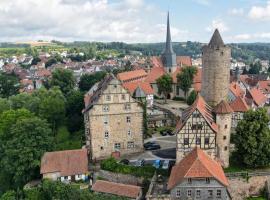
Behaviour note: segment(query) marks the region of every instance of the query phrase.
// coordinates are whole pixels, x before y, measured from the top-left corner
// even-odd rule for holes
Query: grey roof
[[[137,98],[145,98],[146,96],[145,92],[142,90],[140,86],[138,86],[135,90],[133,94],[134,97]]]
[[[225,45],[219,32],[218,29],[216,29],[209,43],[209,46],[214,47],[221,47]]]
[[[110,82],[114,79],[116,79],[114,75],[112,74],[107,75],[101,82],[100,82],[96,85],[92,86],[95,87],[93,91],[92,88],[90,90],[93,94],[90,99],[90,101],[88,105],[85,109],[84,112],[87,112],[99,99],[104,90],[106,89]]]
[[[167,20],[167,30],[166,41],[166,45],[164,53],[174,53],[172,46],[171,38],[170,25],[169,13],[168,11]]]

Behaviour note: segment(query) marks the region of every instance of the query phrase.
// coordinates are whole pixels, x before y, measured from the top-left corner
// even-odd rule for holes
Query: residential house
[[[229,183],[226,177],[220,164],[214,160],[198,147],[196,147],[180,162],[173,167],[170,175],[168,183],[167,188],[170,192],[170,197],[172,200],[177,199],[185,200],[194,199],[213,199],[230,200],[231,197],[227,189]]]
[[[214,116],[212,113],[212,109],[204,100],[199,94],[196,100],[190,107],[183,111],[181,118],[176,127],[177,139],[177,143],[176,152],[177,162],[181,161],[189,152],[197,146],[206,151],[212,158],[216,158],[217,154],[217,138],[218,126],[214,120]]]
[[[236,99],[231,102],[230,103],[230,107],[231,107],[233,111],[232,118],[232,128],[236,128],[239,121],[243,119],[243,117],[244,113],[248,111],[249,109],[249,107],[246,102],[244,98],[240,96],[239,95]]]
[[[136,82],[131,82],[123,83],[123,87],[129,91],[132,96],[136,98],[136,96],[137,98],[139,93],[143,95],[146,100],[147,104],[147,107],[151,107],[153,106],[154,98],[154,91],[150,84],[148,82],[144,82],[138,81]]]
[[[138,186],[131,185],[119,183],[112,182],[101,180],[97,180],[92,187],[92,191],[99,193],[102,193],[114,195],[132,200],[140,200],[142,197],[142,188]]]
[[[244,97],[245,95],[245,90],[242,89],[238,83],[239,82],[231,82],[229,87],[228,100],[230,102],[234,101],[237,97]]]
[[[90,159],[95,160],[103,159],[111,156],[113,152],[118,152],[121,154],[129,154],[141,152],[143,151],[143,109],[141,103],[132,98],[129,92],[123,87],[121,83],[114,75],[110,74],[105,77],[102,81],[94,85],[85,96],[85,109],[83,110],[85,123],[86,146],[89,151]]]
[[[147,73],[142,69],[140,70],[136,70],[132,71],[124,72],[118,74],[117,77],[122,83],[142,81],[147,77]]]
[[[264,107],[264,106],[267,102],[268,99],[267,98],[257,87],[255,87],[251,88],[251,89],[247,91],[246,97],[246,101],[249,106],[253,109],[259,108],[260,107]]]
[[[257,86],[261,91],[267,98],[267,104],[269,104],[270,102],[270,80],[265,80],[263,81],[259,81]]]
[[[47,152],[42,156],[41,163],[41,167],[40,172],[43,178],[47,178],[53,180],[59,180],[63,182],[68,182],[75,181],[86,180],[88,175],[88,161],[87,150],[85,149],[80,149],[76,150],[57,151],[53,152]]]

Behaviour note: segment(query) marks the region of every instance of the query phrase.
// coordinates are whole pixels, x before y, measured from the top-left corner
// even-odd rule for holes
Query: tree
[[[11,109],[10,108],[10,102],[5,98],[0,98],[0,114],[4,111]]]
[[[37,117],[28,118],[19,120],[14,124],[10,128],[10,133],[5,133],[10,137],[1,140],[1,147],[0,147],[2,154],[0,161],[1,163],[1,167],[4,171],[12,174],[14,183],[18,187],[22,186],[26,183],[34,178],[39,177],[39,173],[40,161],[42,155],[47,151],[51,151],[53,148],[53,141],[52,132],[47,123],[43,120]]]
[[[16,200],[16,195],[15,191],[11,190],[6,192],[0,197],[0,200]]]
[[[30,94],[24,93],[20,93],[22,94],[15,95],[10,97],[9,99],[11,108],[15,110],[22,108],[25,108],[34,113],[38,114],[39,107],[40,101],[41,100],[37,97]]]
[[[250,73],[248,74],[260,74],[260,72],[262,67],[260,62],[257,62],[250,64],[250,67],[248,72]]]
[[[61,90],[64,94],[66,94],[70,91],[75,87],[75,78],[72,71],[71,70],[63,69],[56,69],[52,74],[51,86],[59,86]]]
[[[37,57],[33,57],[33,59],[31,63],[31,65],[37,65],[39,61],[40,63],[41,59],[40,58],[36,56]]]
[[[39,97],[40,101],[38,115],[42,118],[47,120],[52,126],[53,130],[54,133],[56,129],[62,123],[63,123],[65,116],[65,98],[62,93],[59,89],[58,87],[54,87],[49,90],[44,89],[44,88],[37,91],[32,95]]]
[[[53,144],[53,139],[51,130],[47,122],[35,116],[26,109],[20,109],[18,110],[11,110],[3,112],[0,116],[0,164],[1,172],[10,175],[12,183],[13,188],[21,187],[30,180],[39,176],[39,168],[41,156],[45,153],[44,152],[52,150]]]
[[[68,125],[69,131],[74,132],[80,130],[83,126],[83,118],[82,111],[84,107],[84,96],[82,92],[76,90],[72,90],[72,91],[68,93],[66,99],[67,99],[66,104],[66,113],[68,120]]]
[[[249,167],[261,167],[268,166],[270,163],[270,131],[268,127],[269,117],[266,110],[262,108],[255,111],[251,110],[244,114],[243,120],[240,121],[237,126],[235,135],[237,136],[234,141],[236,146],[238,158],[243,164]]]
[[[79,83],[79,87],[81,91],[85,92],[89,90],[94,84],[100,81],[106,76],[106,72],[100,71],[102,72],[97,72],[93,74],[85,74],[81,76]]]
[[[188,105],[192,105],[196,99],[197,95],[197,92],[193,90],[190,94],[187,99],[187,103]]]
[[[13,75],[9,75],[1,73],[0,74],[0,97],[8,98],[9,97],[13,95],[18,94],[19,88],[20,86],[19,81],[17,77]]]
[[[177,82],[180,88],[184,91],[185,97],[186,99],[187,97],[187,95],[192,85],[194,76],[197,72],[197,68],[196,67],[188,66],[190,67],[186,67],[182,68],[182,70],[177,76]]]
[[[172,91],[172,86],[173,82],[172,77],[168,74],[166,74],[157,79],[157,83],[159,94],[163,94],[165,104],[167,101],[168,93],[169,95]]]

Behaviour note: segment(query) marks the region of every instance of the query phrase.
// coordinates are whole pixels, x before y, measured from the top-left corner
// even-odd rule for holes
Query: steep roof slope
[[[204,151],[197,147],[196,147],[183,159],[177,164],[173,167],[170,176],[167,187],[169,191],[170,190],[173,189],[176,185],[180,183],[186,178],[214,178],[219,181],[219,182],[225,186],[228,186],[229,184],[227,179],[220,164],[215,161],[208,156]]]

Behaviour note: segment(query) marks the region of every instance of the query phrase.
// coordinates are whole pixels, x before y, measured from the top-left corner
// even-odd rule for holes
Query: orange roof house
[[[173,167],[169,178],[167,189],[170,190],[172,189],[180,183],[185,179],[192,178],[213,178],[217,180],[221,184],[226,187],[229,185],[228,181],[226,177],[220,164],[209,157],[204,151],[197,147],[196,147],[184,158],[177,164]]]
[[[249,107],[246,102],[244,98],[240,97],[237,97],[234,101],[230,103],[230,106],[234,112],[245,112],[249,110]]]
[[[93,192],[97,192],[111,194],[123,197],[125,197],[133,199],[138,199],[140,198],[142,194],[142,190],[141,187],[137,186],[124,184],[111,182],[102,180],[97,180],[92,187]]]
[[[130,82],[134,81],[143,80],[147,77],[147,73],[142,69],[138,70],[134,70],[134,71],[123,72],[118,74],[117,77],[120,81],[124,83],[126,82]]]
[[[243,91],[237,82],[233,82],[231,83],[229,88],[231,92],[232,92],[235,97],[243,97],[245,95],[245,91]]]
[[[263,93],[266,94],[270,94],[270,80],[263,80],[265,81],[260,81],[258,82],[258,86]]]
[[[85,149],[80,149],[78,150],[68,150],[64,151],[46,152],[43,156],[41,160],[41,166],[40,173],[44,176],[42,177],[46,177],[46,174],[58,173],[60,177],[66,176],[70,176],[84,174],[88,172],[88,161],[87,150]]]
[[[129,91],[131,95],[132,93],[133,95],[134,91],[138,88],[136,87],[140,87],[143,91],[145,94],[149,95],[153,95],[154,93],[154,91],[150,84],[148,82],[144,82],[136,81],[138,82],[133,82],[123,83],[123,87]]]
[[[267,99],[267,97],[257,88],[253,88],[248,91],[249,95],[248,94],[247,98],[252,99],[256,106],[262,106],[266,103]]]
[[[177,129],[178,131],[182,129],[182,128],[186,123],[189,118],[195,110],[198,110],[206,121],[209,126],[216,134],[218,130],[218,127],[214,120],[213,114],[212,113],[212,109],[204,100],[201,96],[202,95],[198,95],[196,101],[182,113],[182,119],[178,122],[177,127]]]

